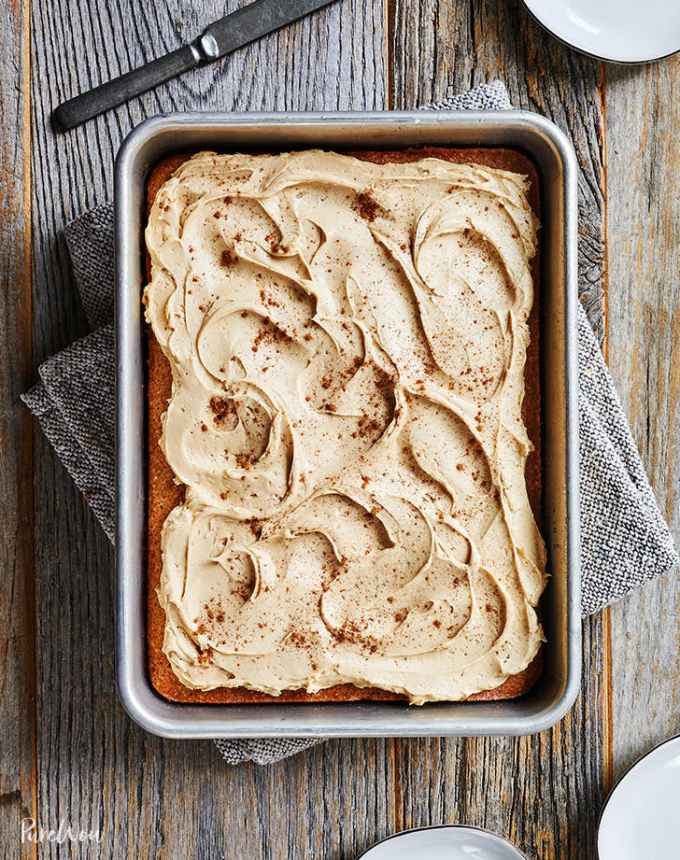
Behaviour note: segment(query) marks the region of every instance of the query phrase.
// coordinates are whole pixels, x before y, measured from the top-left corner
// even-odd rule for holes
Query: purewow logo
[[[74,843],[85,843],[90,842],[100,844],[102,837],[101,833],[97,830],[82,830],[75,827],[65,818],[60,820],[57,829],[39,826],[33,818],[23,818],[21,824],[21,843],[53,843],[62,844],[67,842]]]

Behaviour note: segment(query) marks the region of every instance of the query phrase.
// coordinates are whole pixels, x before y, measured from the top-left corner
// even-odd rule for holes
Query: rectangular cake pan
[[[578,692],[581,661],[576,307],[577,299],[577,166],[572,146],[560,130],[548,120],[528,112],[510,111],[490,113],[456,112],[173,114],[149,119],[134,130],[122,146],[115,166],[117,377],[117,673],[120,697],[129,715],[146,730],[158,735],[181,738],[280,736],[359,736],[514,735],[535,733],[556,723],[572,704]],[[145,507],[146,486],[145,441],[145,377],[141,291],[144,283],[143,242],[146,178],[153,165],[170,152],[210,149],[235,152],[282,151],[315,147],[338,150],[350,148],[391,149],[423,145],[513,147],[530,156],[539,171],[541,188],[541,344],[544,529],[552,578],[540,604],[547,637],[544,672],[538,685],[520,699],[501,702],[435,703],[415,708],[396,702],[299,704],[194,705],[170,703],[157,695],[151,686],[146,663]]]

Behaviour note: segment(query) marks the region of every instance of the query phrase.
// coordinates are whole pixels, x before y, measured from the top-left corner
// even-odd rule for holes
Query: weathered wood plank
[[[594,855],[596,816],[603,795],[606,766],[607,658],[602,617],[591,619],[585,625],[582,695],[573,711],[551,732],[532,738],[423,741],[418,753],[405,742],[397,742],[399,818],[404,827],[457,820],[485,826],[513,838],[529,857],[581,858]],[[499,77],[507,84],[514,106],[540,111],[561,126],[573,139],[580,165],[579,190],[581,245],[579,260],[583,300],[601,333],[604,299],[601,287],[604,245],[604,179],[601,130],[603,125],[600,69],[595,62],[572,53],[545,35],[531,20],[518,2],[498,3],[493,0],[393,0],[393,107],[409,108],[439,100],[479,83]]]
[[[6,856],[30,858],[36,854],[31,844],[21,842],[21,820],[35,815],[35,721],[34,586],[31,531],[32,515],[32,447],[30,418],[17,399],[30,380],[31,365],[30,280],[30,207],[26,204],[29,181],[30,136],[28,121],[30,103],[27,85],[30,66],[26,3],[12,3],[0,7],[0,40],[4,46],[0,59],[0,122],[4,130],[0,144],[0,341],[4,347],[0,373],[0,567],[3,583],[0,592],[0,724],[3,730],[0,745],[0,844]]]
[[[676,187],[680,164],[680,107],[677,96],[680,79],[680,58],[673,59],[645,68],[607,70],[607,107],[608,177],[610,200],[608,269],[610,286],[608,330],[610,364],[643,459],[661,507],[671,525],[677,544],[680,540],[680,205]],[[614,765],[618,774],[653,745],[680,731],[680,580],[677,571],[645,587],[612,609],[614,700]]]
[[[384,740],[333,744],[272,768],[226,767],[210,743],[169,743],[146,735],[127,720],[116,701],[113,668],[113,589],[110,548],[47,445],[41,439],[36,449],[36,566],[39,580],[38,649],[40,666],[39,819],[47,827],[65,816],[75,827],[102,832],[101,856],[142,858],[211,857],[273,858],[315,856],[364,845],[394,827],[387,797],[392,748]],[[237,3],[127,0],[103,4],[86,0],[46,0],[33,6],[34,97],[35,349],[37,361],[63,346],[85,330],[60,234],[65,222],[84,209],[111,197],[112,160],[125,133],[144,117],[163,110],[224,109],[382,108],[385,103],[382,3],[346,0],[209,68],[192,73],[66,135],[55,135],[48,125],[49,112],[59,101],[184,42]],[[94,850],[44,843],[39,850],[42,857],[95,856]]]

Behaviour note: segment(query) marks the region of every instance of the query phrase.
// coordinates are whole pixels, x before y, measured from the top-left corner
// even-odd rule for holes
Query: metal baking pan
[[[120,697],[129,715],[148,731],[162,736],[188,738],[320,735],[324,736],[520,735],[538,732],[557,722],[572,704],[578,692],[581,660],[576,321],[577,285],[577,171],[574,150],[562,132],[548,120],[528,112],[510,111],[490,113],[462,112],[175,114],[149,119],[134,130],[121,147],[115,166],[117,339],[117,673]],[[315,147],[340,150],[350,147],[391,149],[425,145],[514,147],[532,158],[539,172],[542,198],[541,313],[544,527],[552,579],[541,601],[542,615],[548,638],[543,677],[529,693],[519,699],[499,702],[434,703],[412,708],[401,702],[292,704],[194,705],[171,703],[161,698],[151,687],[146,664],[145,516],[145,379],[141,290],[144,282],[143,239],[146,176],[155,163],[168,153],[181,150],[278,151]]]

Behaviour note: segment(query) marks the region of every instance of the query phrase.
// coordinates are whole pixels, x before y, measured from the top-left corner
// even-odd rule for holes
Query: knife
[[[335,1],[331,0],[256,0],[250,4],[213,23],[194,41],[111,81],[62,103],[52,113],[53,122],[61,130],[68,130],[155,87],[160,84],[196,67],[210,63]]]

